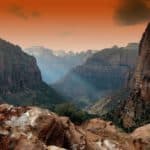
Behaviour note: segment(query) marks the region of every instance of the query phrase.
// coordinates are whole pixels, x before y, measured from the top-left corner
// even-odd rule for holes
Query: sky
[[[42,46],[50,48],[56,50],[79,51],[86,50],[90,49],[97,50],[115,45],[123,46],[130,42],[139,42],[146,26],[148,21],[150,20],[150,0],[2,0],[0,6],[0,38],[4,39],[11,42],[21,46],[23,48],[34,46]]]

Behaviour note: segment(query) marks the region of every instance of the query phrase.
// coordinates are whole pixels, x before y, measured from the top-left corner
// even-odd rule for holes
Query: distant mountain
[[[90,50],[86,52],[75,53],[73,52],[66,52],[62,50],[60,51],[54,51],[43,47],[36,46],[23,50],[26,52],[31,55],[35,57],[37,61],[37,63],[41,71],[42,77],[45,82],[49,84],[55,83],[57,81],[61,78],[73,68],[84,63],[88,57],[90,57],[94,52]]]
[[[78,66],[74,68],[62,79],[53,86],[54,88],[69,99],[72,99],[78,102],[80,101],[84,103],[89,103],[89,101],[97,100],[106,95],[113,92],[126,87],[128,86],[128,80],[130,80],[130,77],[134,70],[138,54],[138,44],[134,43],[131,43],[126,46],[128,47],[124,47],[118,48],[120,47],[115,46],[111,48],[105,49],[96,53],[92,56],[89,58],[87,60],[83,65]]]
[[[55,104],[63,102],[63,98],[59,95],[51,88],[42,81],[41,74],[39,69],[37,66],[35,58],[23,52],[20,47],[12,44],[8,42],[1,39],[0,40],[0,102],[5,102],[14,104],[19,105],[30,105],[34,104],[47,107],[53,105],[51,104]]]

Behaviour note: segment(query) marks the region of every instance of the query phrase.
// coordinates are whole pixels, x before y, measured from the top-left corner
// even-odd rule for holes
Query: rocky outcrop
[[[112,118],[116,118],[115,121],[117,121],[117,118],[120,118],[120,120],[119,124],[121,124],[121,126],[129,131],[133,130],[135,128],[145,124],[150,123],[150,78],[150,24],[149,24],[144,33],[142,39],[140,43],[139,50],[139,56],[137,65],[136,70],[134,74],[131,89],[131,93],[128,99],[122,104],[120,108],[115,110],[114,116],[112,116]]]
[[[31,150],[61,150],[65,149],[74,150],[102,150],[106,149],[117,150],[128,150],[126,149],[135,150],[147,149],[150,145],[150,141],[148,141],[150,135],[141,133],[140,131],[147,130],[148,128],[143,127],[143,129],[135,130],[131,136],[127,134],[119,131],[111,122],[106,122],[102,120],[98,119],[93,119],[86,122],[79,126],[74,125],[67,117],[60,117],[53,113],[47,110],[36,107],[15,107],[11,105],[3,104],[0,107],[0,150],[7,150],[11,149],[16,150],[22,150],[26,149]]]
[[[147,141],[150,140],[150,136],[149,138],[150,132],[150,124],[146,124],[148,125],[145,125],[136,129],[135,130],[131,135],[135,138],[140,138],[141,137],[145,139],[147,139]]]
[[[105,49],[94,54],[94,55],[87,59],[87,60],[84,64],[73,69],[60,81],[53,86],[53,87],[65,96],[66,96],[76,101],[87,102],[89,105],[89,101],[96,100],[100,99],[102,97],[121,89],[121,88],[125,88],[128,87],[128,81],[129,81],[135,67],[136,62],[138,54],[138,44],[130,44],[126,47],[120,48],[116,46],[113,47],[108,49]]]
[[[57,102],[61,101],[61,97],[51,88],[49,87],[42,81],[41,74],[37,65],[34,57],[30,56],[22,51],[20,47],[12,44],[8,42],[1,39],[0,40],[0,102],[4,101],[8,103],[23,105],[31,105],[32,103],[37,104],[41,104],[43,100],[43,102],[48,104]]]

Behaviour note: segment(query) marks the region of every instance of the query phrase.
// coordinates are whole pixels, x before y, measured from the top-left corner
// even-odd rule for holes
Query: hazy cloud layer
[[[11,5],[8,9],[9,13],[10,13],[20,18],[24,19],[28,19],[32,17],[33,18],[41,16],[40,15],[40,13],[36,11],[28,12],[25,11],[24,8],[15,4]]]
[[[144,22],[150,20],[150,8],[148,4],[149,4],[150,0],[121,0],[122,2],[120,6],[116,12],[115,17],[115,18],[119,24],[124,25],[132,25]]]

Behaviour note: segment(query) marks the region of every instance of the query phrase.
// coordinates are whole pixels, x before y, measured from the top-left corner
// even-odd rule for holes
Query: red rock
[[[75,125],[66,117],[60,117],[53,113],[47,110],[42,109],[35,107],[28,107],[27,109],[23,107],[15,107],[7,105],[0,105],[1,111],[4,106],[3,111],[0,112],[0,116],[4,117],[3,121],[0,125],[0,150],[7,150],[11,149],[18,150],[49,150],[62,149],[58,147],[65,148],[71,150],[103,150],[107,149],[116,150],[140,150],[146,148],[150,145],[150,141],[146,140],[150,138],[150,134],[145,134],[149,131],[149,127],[144,127],[134,132],[130,135],[122,132],[111,123],[113,122],[108,122],[98,119],[94,119],[87,121],[80,126]],[[19,109],[19,115],[13,112],[18,112]],[[138,136],[142,136],[139,140]],[[9,117],[7,116],[9,111]]]

